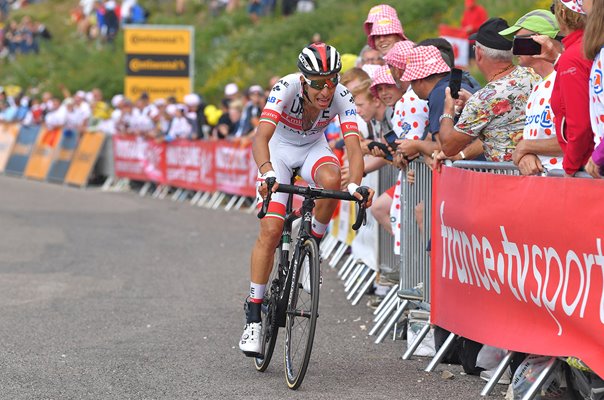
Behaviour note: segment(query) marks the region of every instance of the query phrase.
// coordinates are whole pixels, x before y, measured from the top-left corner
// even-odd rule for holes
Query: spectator
[[[440,130],[440,142],[445,156],[454,156],[460,154],[464,158],[468,156],[464,152],[465,147],[477,138],[482,140],[485,157],[490,161],[511,161],[514,148],[522,136],[528,97],[541,78],[528,68],[515,66],[512,61],[512,43],[498,33],[509,27],[506,21],[500,18],[492,18],[483,24],[472,38],[476,40],[476,61],[478,67],[488,82],[485,87],[469,97],[456,124],[454,120],[455,116],[455,102],[447,89]]]
[[[186,0],[175,0],[175,11],[177,15],[183,15],[185,11],[185,8]]]
[[[248,94],[249,100],[244,107],[240,123],[238,129],[235,133],[235,137],[249,136],[254,134],[255,130],[259,123],[259,118],[262,110],[265,104],[264,89],[258,85],[252,85],[248,90]]]
[[[604,29],[601,22],[604,21],[604,5],[599,1],[594,1],[584,0],[583,5],[584,11],[588,14],[583,46],[585,55],[588,60],[594,60],[590,75],[589,91],[590,105],[590,118],[592,129],[595,134],[594,138],[596,147],[585,168],[586,171],[595,178],[601,178],[604,172],[604,146],[601,141],[604,137],[604,92],[602,89],[602,67],[604,63]]]
[[[298,0],[296,10],[299,13],[306,13],[311,12],[315,10],[315,4],[314,0]]]
[[[185,114],[187,110],[186,106],[182,104],[171,104],[166,107],[166,112],[169,117],[168,127],[164,139],[168,142],[179,139],[185,139],[189,140],[192,139],[194,131],[194,126],[192,122],[186,118]]]
[[[7,20],[9,15],[10,9],[9,4],[9,0],[0,0],[0,22],[3,22]]]
[[[524,55],[518,56],[519,65],[531,68],[544,79],[535,88],[527,101],[526,118],[523,134],[523,139],[517,145],[512,155],[514,164],[518,166],[522,175],[531,175],[540,174],[548,170],[562,168],[562,151],[556,137],[550,102],[552,92],[556,76],[553,65],[544,59]],[[559,28],[554,15],[546,10],[534,10],[521,17],[514,25],[499,34],[511,39],[514,35],[523,37],[538,35],[546,35],[553,39],[558,35]]]
[[[104,8],[105,10],[103,17],[103,24],[101,27],[101,36],[103,41],[112,44],[118,32],[119,28],[119,20],[115,11],[116,6],[116,2],[112,0],[105,2]]]
[[[64,100],[63,104],[65,116],[63,126],[64,131],[67,136],[74,135],[81,137],[84,133],[86,129],[87,125],[87,118],[84,113],[82,113],[78,106],[76,102],[73,98],[68,98]]]
[[[482,6],[478,4],[476,0],[465,0],[465,4],[464,11],[462,17],[461,24],[461,28],[469,35],[476,33],[481,25],[488,19],[488,15],[486,11]]]
[[[298,0],[283,0],[282,3],[282,14],[283,16],[287,16],[291,15],[295,11]]]
[[[184,103],[187,107],[186,117],[193,122],[194,128],[194,132],[193,137],[196,139],[202,139],[208,135],[210,130],[210,127],[207,122],[204,112],[206,106],[203,103],[201,97],[196,94],[193,93],[185,95],[184,99]]]
[[[221,101],[221,106],[222,114],[219,119],[216,125],[212,131],[212,140],[225,139],[232,128],[233,124],[229,116],[229,105],[231,100],[227,98],[223,98]]]
[[[583,37],[586,19],[581,7],[582,0],[555,0],[554,7],[554,13],[559,25],[561,34],[565,36],[562,42],[565,49],[555,65],[557,76],[555,81],[551,99],[552,110],[555,116],[555,125],[557,138],[564,153],[563,162],[563,167],[567,176],[572,176],[586,165],[594,148],[594,137],[591,127],[589,115],[589,78],[593,60],[587,60],[583,54]]]
[[[224,93],[226,99],[227,97],[230,101],[231,100],[239,99],[240,96],[239,89],[236,83],[230,83],[225,86]]]
[[[262,13],[262,4],[261,0],[247,0],[249,1],[248,8],[248,14],[250,18],[251,22],[255,24],[259,22],[260,17]]]
[[[382,57],[385,56],[395,43],[403,40],[407,40],[400,22],[398,19],[390,18],[382,18],[373,23],[371,32],[367,39],[367,44],[372,48],[377,50]]]

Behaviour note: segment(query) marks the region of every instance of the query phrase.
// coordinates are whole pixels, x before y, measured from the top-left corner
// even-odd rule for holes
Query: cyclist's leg
[[[261,331],[261,308],[267,284],[272,268],[275,249],[278,245],[284,222],[285,206],[287,199],[287,194],[281,193],[273,193],[267,214],[260,222],[260,230],[252,252],[251,261],[251,276],[249,300],[246,305],[246,323],[239,346],[241,350],[249,356],[254,356],[261,351],[262,344]],[[288,155],[288,153],[278,149],[279,142],[276,140],[269,143],[271,154],[271,162],[278,182],[290,182],[292,170],[289,164],[281,155]]]
[[[325,140],[319,140],[312,146],[304,163],[301,169],[301,175],[309,184],[331,190],[339,190],[341,185],[341,180],[340,165],[337,159],[329,147]],[[334,199],[322,199],[316,201],[315,214],[312,222],[312,236],[316,239],[318,244],[323,236],[337,206],[338,201]]]

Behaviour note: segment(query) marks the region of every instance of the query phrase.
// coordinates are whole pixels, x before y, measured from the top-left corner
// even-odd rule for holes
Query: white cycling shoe
[[[262,356],[262,325],[261,321],[256,323],[248,323],[245,325],[243,333],[240,340],[239,345],[240,350],[244,352],[245,356],[252,357]]]

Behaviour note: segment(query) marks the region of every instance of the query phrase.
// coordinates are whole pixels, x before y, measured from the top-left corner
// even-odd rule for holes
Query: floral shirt
[[[477,137],[483,141],[484,153],[487,160],[492,161],[511,161],[514,148],[522,137],[525,121],[525,111],[528,99],[534,87],[541,81],[541,77],[528,68],[517,67],[506,76],[488,83],[468,100],[454,129],[473,137]]]

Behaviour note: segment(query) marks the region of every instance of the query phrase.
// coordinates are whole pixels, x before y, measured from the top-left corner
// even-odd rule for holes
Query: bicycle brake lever
[[[265,199],[263,201],[262,207],[257,216],[260,220],[261,219],[266,215],[271,198],[272,194],[272,188],[276,182],[276,178],[272,177],[270,177],[265,180],[265,182],[267,186],[267,195]]]

